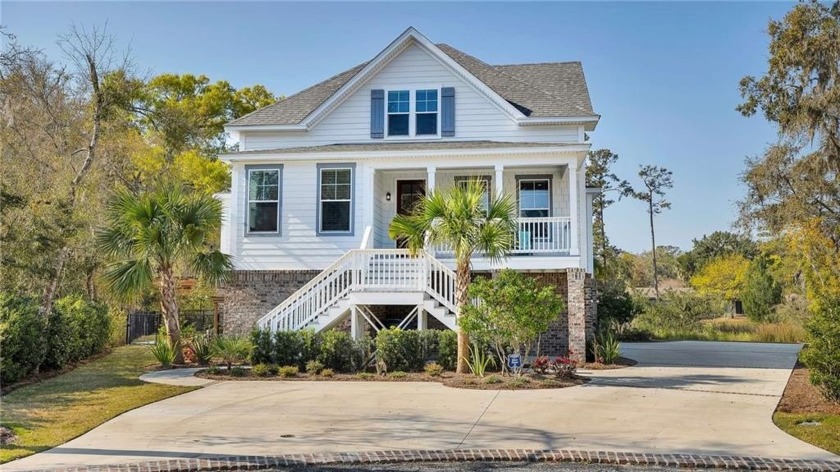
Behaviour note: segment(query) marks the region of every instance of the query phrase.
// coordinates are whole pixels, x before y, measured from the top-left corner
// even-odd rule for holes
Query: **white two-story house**
[[[433,43],[411,27],[372,59],[228,124],[226,129],[239,143],[239,151],[224,156],[232,171],[231,193],[221,196],[225,209],[221,246],[234,259],[235,273],[222,291],[221,321],[224,332],[246,332],[256,324],[273,329],[349,327],[355,336],[390,325],[412,328],[455,328],[454,263],[446,248],[430,247],[416,257],[410,257],[399,241],[389,239],[388,228],[393,216],[409,211],[426,192],[478,180],[484,183],[488,200],[502,194],[513,194],[518,206],[518,228],[510,255],[503,263],[494,265],[477,253],[472,264],[477,273],[507,267],[530,273],[554,286],[566,297],[568,308],[542,340],[543,351],[558,355],[570,348],[581,356],[593,321],[591,207],[592,190],[585,189],[585,160],[590,146],[587,135],[597,124],[580,62],[491,65],[447,45]]]

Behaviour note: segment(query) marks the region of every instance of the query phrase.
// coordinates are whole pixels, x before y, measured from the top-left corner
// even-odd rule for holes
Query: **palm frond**
[[[116,263],[106,268],[104,275],[104,279],[107,286],[111,291],[119,297],[125,299],[130,299],[138,295],[153,285],[153,271],[151,265],[148,260],[142,259],[136,260],[128,260]]]
[[[212,251],[200,252],[195,255],[190,264],[190,270],[201,278],[213,284],[218,284],[227,280],[233,267],[232,260],[230,256],[217,250],[210,250]]]

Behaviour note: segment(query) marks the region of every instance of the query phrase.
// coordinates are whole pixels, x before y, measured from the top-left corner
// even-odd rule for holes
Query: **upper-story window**
[[[247,233],[252,234],[280,234],[281,175],[282,166],[247,166],[248,188],[248,200]]]
[[[388,118],[388,136],[409,136],[410,100],[410,94],[408,90],[402,90],[400,91],[388,91],[388,98],[387,106]]]
[[[318,200],[318,235],[347,235],[353,233],[353,182],[354,164],[318,164],[319,195]]]
[[[393,90],[387,92],[387,136],[438,136],[439,98],[438,89],[423,89],[415,90],[413,94],[408,90]]]
[[[415,102],[416,118],[416,135],[437,135],[438,109],[438,92],[435,88],[431,90],[417,90]]]

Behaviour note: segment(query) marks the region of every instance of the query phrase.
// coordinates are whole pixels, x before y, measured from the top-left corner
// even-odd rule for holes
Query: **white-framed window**
[[[455,181],[460,187],[465,189],[472,183],[479,185],[483,188],[482,206],[486,212],[489,207],[491,186],[491,176],[456,176]]]
[[[518,178],[518,191],[519,213],[519,217],[549,217],[551,213],[551,178],[522,177],[524,178]]]
[[[354,178],[355,164],[318,164],[318,204],[317,215],[318,235],[353,235],[354,187]]]
[[[410,124],[410,92],[407,90],[394,90],[387,93],[387,136],[408,136]]]
[[[415,135],[438,135],[438,114],[439,108],[438,93],[438,89],[426,89],[415,91]]]
[[[280,235],[280,213],[282,193],[282,166],[276,166],[246,166],[247,174],[247,210],[246,233],[251,234]]]
[[[414,90],[388,90],[385,95],[386,119],[386,137],[434,137],[440,135],[440,91],[436,89],[418,89]]]

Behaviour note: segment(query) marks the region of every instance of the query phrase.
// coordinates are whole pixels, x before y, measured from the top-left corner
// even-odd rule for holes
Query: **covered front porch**
[[[517,227],[514,235],[514,244],[503,266],[523,270],[558,269],[585,266],[581,256],[581,234],[585,239],[587,228],[580,228],[580,216],[587,206],[578,195],[585,194],[580,170],[575,159],[560,163],[555,159],[544,164],[524,165],[518,163],[511,165],[503,164],[447,167],[437,164],[424,167],[370,168],[372,185],[372,230],[366,247],[374,249],[400,248],[400,242],[389,237],[388,228],[395,215],[410,213],[419,199],[433,189],[444,189],[478,180],[485,186],[487,200],[503,195],[510,195],[516,203]],[[452,253],[447,247],[426,247],[428,252],[448,265],[452,265]],[[473,261],[475,270],[491,270],[499,267],[479,255]]]

